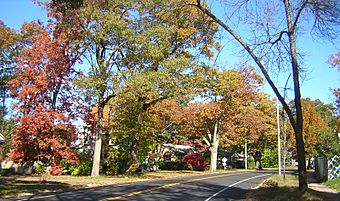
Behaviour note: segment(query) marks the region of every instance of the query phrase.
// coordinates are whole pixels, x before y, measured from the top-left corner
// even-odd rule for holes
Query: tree
[[[154,105],[155,106],[150,107],[149,113],[154,116],[154,127],[155,131],[154,138],[154,144],[152,152],[150,155],[149,160],[152,163],[158,162],[161,159],[164,148],[163,144],[169,144],[167,143],[178,144],[182,141],[188,139],[186,135],[183,135],[179,132],[180,122],[182,111],[181,105],[186,104],[187,100],[166,99],[159,102]]]
[[[119,87],[121,79],[118,75],[120,65],[116,66],[117,62],[121,60],[121,54],[123,51],[124,37],[128,37],[130,33],[128,26],[129,21],[128,16],[131,2],[127,1],[107,2],[109,1],[79,1],[57,0],[51,2],[50,9],[55,12],[55,16],[61,21],[63,26],[70,27],[76,26],[83,35],[79,38],[74,38],[72,42],[82,47],[84,52],[83,57],[88,63],[90,67],[89,72],[85,74],[79,83],[80,86],[88,90],[95,97],[97,110],[96,121],[96,126],[94,130],[96,138],[95,143],[91,176],[99,176],[101,148],[102,144],[102,137],[105,132],[103,125],[103,111],[106,104],[116,95],[115,90]]]
[[[332,157],[338,153],[339,153],[338,138],[340,123],[339,118],[337,114],[337,108],[332,104],[325,104],[319,100],[311,100],[307,99],[306,101],[310,103],[315,110],[317,111],[321,118],[323,123],[317,123],[318,125],[317,129],[315,129],[314,134],[318,139],[314,146],[315,151],[317,155],[322,156],[327,156],[328,158]],[[326,126],[323,125],[326,124]]]
[[[215,78],[208,78],[209,81],[205,88],[205,93],[212,95],[212,100],[208,102],[188,104],[188,107],[183,108],[183,117],[180,126],[182,132],[190,135],[203,137],[205,142],[209,145],[211,153],[211,171],[215,171],[217,162],[217,151],[220,143],[224,147],[229,147],[233,145],[243,146],[245,143],[257,140],[262,133],[268,128],[269,115],[265,113],[265,103],[266,96],[258,93],[257,89],[261,83],[262,79],[254,72],[252,68],[242,68],[239,70],[231,70],[211,73],[207,73]]]
[[[17,120],[19,124],[15,129],[14,144],[14,148],[11,153],[11,157],[16,161],[21,162],[29,162],[40,161],[58,168],[62,159],[68,160],[70,162],[77,162],[78,158],[71,146],[76,139],[74,126],[70,122],[76,118],[75,108],[78,98],[73,92],[72,80],[75,75],[73,68],[74,63],[78,59],[78,55],[73,52],[67,37],[68,32],[61,29],[54,29],[52,24],[46,28],[36,23],[24,24],[22,30],[26,33],[30,33],[28,40],[30,46],[24,48],[22,54],[17,59],[16,79],[10,80],[11,94],[19,101],[14,107],[20,114]]]
[[[323,120],[321,115],[319,111],[317,109],[314,103],[309,99],[302,99],[303,116],[304,120],[303,127],[303,138],[304,136],[306,155],[310,157],[308,158],[315,156],[316,154],[315,146],[314,145],[319,141],[319,137],[317,133],[327,128],[327,120]]]
[[[303,135],[306,147],[306,154],[309,159],[315,156],[325,156],[329,157],[333,156],[337,154],[339,149],[338,147],[337,132],[336,132],[339,121],[334,113],[335,109],[331,104],[325,104],[318,100],[312,100],[308,98],[306,99],[302,99],[303,116],[304,120],[303,128],[304,132]],[[308,168],[310,165],[308,163]],[[292,128],[289,129],[292,130]],[[291,143],[294,144],[294,142]]]
[[[14,77],[15,73],[15,59],[18,57],[23,46],[23,36],[8,27],[0,19],[0,133],[3,134],[6,140],[2,150],[1,156],[5,156],[9,151],[12,145],[12,135],[14,127],[14,122],[12,118],[7,118],[5,117],[8,113],[6,100],[9,98],[9,81]]]
[[[218,146],[220,139],[220,133],[219,129],[223,116],[224,111],[220,104],[215,102],[211,103],[197,103],[191,104],[184,108],[183,109],[182,121],[180,125],[181,132],[185,134],[198,137],[203,138],[209,147],[211,153],[210,156],[211,157],[210,164],[210,171],[216,171],[217,159],[217,154]]]
[[[191,75],[189,69],[197,64],[193,63],[195,55],[212,55],[211,48],[215,46],[214,37],[218,27],[208,20],[202,27],[201,23],[204,17],[197,9],[185,6],[188,1],[169,1],[145,2],[123,1],[83,1],[78,4],[66,0],[52,1],[64,16],[72,16],[71,24],[78,24],[84,32],[83,46],[86,50],[84,55],[91,67],[88,75],[84,84],[85,88],[92,90],[97,97],[98,119],[96,131],[97,139],[95,149],[92,176],[99,175],[99,168],[101,144],[101,134],[105,133],[102,128],[103,108],[108,103],[123,90],[126,96],[135,97],[137,102],[134,108],[139,104],[139,110],[135,110],[140,118],[135,126],[139,127],[143,120],[142,116],[150,106],[170,96],[174,90],[181,91],[171,86],[178,77],[183,77]],[[158,84],[157,88],[152,88],[153,97],[157,91],[159,96],[153,100],[140,93],[139,97],[130,90],[124,90],[124,88],[136,89],[137,80],[147,80],[145,88],[141,87],[141,90],[148,90],[148,83],[154,83]],[[130,164],[136,164],[136,153],[138,142],[138,134],[132,136],[131,143]],[[167,74],[176,75],[173,80],[166,78]],[[156,76],[170,82],[157,81]],[[66,8],[71,8],[72,12],[68,12]],[[189,70],[183,71],[183,67]],[[120,97],[125,96],[121,93]]]
[[[263,117],[263,122],[265,122],[265,128],[260,132],[259,133],[257,139],[253,141],[250,147],[250,151],[249,152],[253,155],[255,162],[256,168],[258,169],[262,169],[262,157],[266,154],[264,154],[266,149],[274,149],[276,144],[277,139],[276,120],[276,109],[274,105],[275,105],[273,100],[270,100],[269,95],[265,94],[259,94],[258,97],[257,101],[256,108],[258,112],[257,115]]]
[[[7,120],[4,119],[6,114],[7,114],[6,101],[9,97],[9,81],[14,77],[15,71],[15,60],[19,55],[23,45],[23,37],[21,34],[17,33],[8,27],[0,19],[0,133],[5,133],[9,134],[7,129],[5,129]]]
[[[296,38],[300,30],[307,23],[303,21],[304,17],[314,19],[313,34],[326,36],[332,39],[337,37],[337,29],[340,22],[339,2],[334,0],[320,1],[312,1],[308,0],[298,1],[294,1],[286,0],[274,3],[265,1],[244,1],[232,2],[224,1],[223,5],[229,13],[228,19],[224,21],[213,13],[201,0],[197,0],[193,5],[199,9],[222,27],[239,44],[258,66],[266,80],[273,90],[288,116],[290,122],[294,130],[299,164],[298,166],[299,178],[299,188],[303,193],[307,188],[307,182],[303,135],[303,121],[301,103],[300,80],[302,65],[299,55],[296,49]],[[294,100],[296,108],[295,117],[289,107],[269,73],[268,69],[288,69],[289,64],[291,67],[291,72],[293,76],[294,96]],[[238,18],[243,24],[242,28],[246,28],[246,33],[251,33],[253,37],[239,32],[232,25],[237,23]],[[282,20],[286,20],[284,24]]]

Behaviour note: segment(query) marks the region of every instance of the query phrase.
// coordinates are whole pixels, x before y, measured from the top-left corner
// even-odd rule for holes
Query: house
[[[162,153],[161,153],[163,161],[175,161],[182,160],[186,154],[191,153],[196,153],[196,152],[193,147],[184,145],[170,144],[162,144],[163,150],[162,148]]]

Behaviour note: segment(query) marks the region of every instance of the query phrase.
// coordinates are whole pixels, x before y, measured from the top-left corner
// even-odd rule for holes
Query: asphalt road
[[[147,200],[160,200],[189,201],[228,200],[236,200],[245,198],[246,193],[266,178],[270,176],[270,172],[235,172],[211,174],[189,177],[184,177],[172,179],[133,183],[129,184],[104,186],[102,187],[90,188],[72,191],[48,194],[35,195],[25,200],[53,201],[96,200],[106,201],[113,200],[136,200],[140,201]]]

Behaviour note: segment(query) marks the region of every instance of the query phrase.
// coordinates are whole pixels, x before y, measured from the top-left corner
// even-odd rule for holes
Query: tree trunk
[[[304,149],[304,144],[302,136],[302,119],[301,98],[299,81],[298,68],[298,64],[296,54],[295,44],[294,37],[294,32],[292,24],[290,7],[289,0],[284,0],[285,7],[288,27],[289,38],[291,59],[293,72],[294,86],[295,97],[296,115],[296,121],[292,113],[292,112],[269,75],[266,69],[262,63],[260,59],[253,51],[247,43],[232,29],[228,25],[224,23],[216,16],[203,6],[200,0],[197,0],[195,6],[217,23],[238,41],[242,47],[246,50],[253,59],[260,69],[268,83],[271,87],[281,103],[289,118],[291,124],[294,129],[295,135],[297,152],[299,164],[298,168],[299,174],[299,187],[300,191],[304,192],[307,188],[306,165]]]
[[[300,191],[305,192],[308,188],[307,184],[306,167],[305,153],[303,137],[303,119],[302,115],[301,96],[299,80],[299,69],[295,44],[294,29],[291,17],[290,5],[289,0],[284,0],[286,15],[288,28],[288,32],[290,48],[291,62],[293,75],[294,87],[294,91],[295,99],[294,99],[296,111],[296,125],[294,130],[295,134],[298,162],[299,183],[299,187]]]
[[[128,167],[126,171],[129,174],[134,174],[138,167],[139,166],[137,156],[138,149],[140,137],[139,139],[139,133],[136,133],[136,134],[132,136],[132,142],[130,150],[129,159],[127,166]],[[143,112],[140,112],[137,119],[137,131],[141,131],[142,124],[143,118]]]
[[[255,165],[257,170],[262,170],[262,168],[263,170],[261,161],[262,157],[262,153],[260,151],[256,151],[254,155],[253,156],[255,161]]]
[[[132,142],[129,157],[129,161],[127,167],[129,168],[125,171],[129,174],[134,174],[136,171],[139,165],[138,163],[137,154],[139,142],[139,138],[135,135],[132,140]]]
[[[99,136],[97,136],[96,139],[94,152],[93,159],[93,164],[92,168],[91,177],[94,177],[99,176],[100,164],[101,152],[102,138]]]
[[[103,96],[101,96],[97,99],[99,100],[98,103],[97,119],[96,130],[96,139],[93,158],[93,163],[92,168],[91,177],[94,177],[99,176],[100,164],[101,155],[102,137],[101,138],[102,129],[103,113],[104,105],[102,104],[103,100]]]
[[[210,155],[211,161],[210,168],[211,172],[215,172],[217,168],[217,161],[218,147],[219,143],[218,128],[218,122],[216,122],[214,126],[213,138],[212,142],[211,151],[211,157]]]

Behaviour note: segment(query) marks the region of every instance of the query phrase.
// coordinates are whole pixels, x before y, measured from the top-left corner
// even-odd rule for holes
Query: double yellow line
[[[117,200],[129,197],[154,191],[161,189],[162,189],[175,186],[178,185],[189,183],[206,180],[218,178],[232,176],[237,175],[244,174],[244,172],[242,173],[238,173],[217,175],[208,177],[201,178],[189,180],[173,183],[168,184],[156,187],[150,188],[144,190],[131,192],[131,193],[124,194],[119,196],[103,199],[100,201],[108,201]]]

